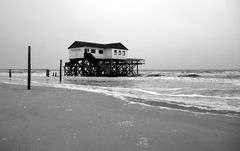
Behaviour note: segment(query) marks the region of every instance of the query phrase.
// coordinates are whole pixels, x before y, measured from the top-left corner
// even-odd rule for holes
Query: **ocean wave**
[[[160,96],[176,97],[194,98],[207,98],[214,99],[229,100],[239,100],[240,102],[240,97],[236,97],[222,96],[214,96],[208,95],[192,94],[166,94],[160,93],[153,91],[147,90],[136,88],[134,90],[148,94]],[[175,90],[174,91],[178,90],[182,90],[182,88],[175,88],[169,89],[167,87],[166,90]],[[165,90],[165,89],[161,88],[163,89],[159,89],[161,90]],[[206,89],[201,89],[204,90],[208,90]],[[113,89],[115,89],[114,87]]]
[[[179,91],[184,89],[182,88],[170,88],[162,87],[164,88],[159,88],[153,87],[155,88],[146,88],[146,90],[157,91]]]
[[[200,77],[200,75],[196,74],[181,74],[183,75],[178,75],[178,77],[189,77],[193,78]]]
[[[164,76],[166,77],[153,77],[157,79],[167,80],[174,81],[184,82],[199,83],[204,84],[202,83],[211,84],[225,84],[240,85],[240,79],[236,79],[232,78],[234,79],[217,78],[212,78],[200,77],[196,78],[182,77],[168,77]]]
[[[158,73],[154,73],[150,74],[146,74],[146,76],[151,77],[158,77],[165,76],[165,75]]]
[[[240,97],[229,97],[215,96],[204,95],[194,94],[173,94],[175,95],[171,94],[157,94],[163,96],[178,97],[193,98],[207,98],[214,99],[229,100],[240,100]]]
[[[240,79],[240,70],[152,70],[154,71],[148,70],[150,71],[140,71],[140,73],[144,76],[152,75],[158,77],[158,76],[175,77],[197,77],[214,78],[219,78],[236,79]]]
[[[135,101],[131,101],[130,104],[138,104],[150,107],[158,107],[164,109],[172,110],[172,109],[176,110],[192,112],[203,113],[205,114],[224,115],[232,117],[239,117],[240,115],[240,113],[236,111],[227,110],[213,109],[206,107],[199,107],[188,105],[179,104],[175,103],[163,102],[155,101],[139,102]]]

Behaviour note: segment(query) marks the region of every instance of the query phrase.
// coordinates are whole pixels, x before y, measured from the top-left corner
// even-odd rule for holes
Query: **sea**
[[[46,77],[46,74],[44,70],[32,70],[31,79],[31,85],[34,86],[50,87],[57,88],[83,91],[96,93],[100,93],[117,98],[130,104],[135,104],[162,109],[173,110],[178,110],[196,113],[220,115],[234,117],[240,117],[240,70],[140,70],[140,76],[134,77],[71,77],[63,76],[63,79],[61,83],[59,82],[58,71],[50,70],[50,77]],[[27,74],[26,70],[13,70],[11,79],[8,75],[8,70],[0,70],[0,83],[23,85],[27,85]],[[55,72],[58,76],[53,76]]]

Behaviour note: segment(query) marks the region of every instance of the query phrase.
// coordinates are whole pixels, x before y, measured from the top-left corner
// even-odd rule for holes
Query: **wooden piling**
[[[11,75],[11,69],[9,69],[9,78],[13,77]]]
[[[138,68],[138,60],[137,63],[137,77],[139,75]]]
[[[49,69],[46,69],[46,77],[49,77]]]
[[[31,88],[31,46],[28,46],[28,80],[27,87],[29,91]]]
[[[60,60],[60,74],[59,79],[61,83],[62,80],[62,60]]]
[[[118,59],[102,59],[94,58],[93,54],[92,57],[87,57],[79,59],[74,59],[69,62],[65,63],[65,70],[66,76],[135,76],[139,74],[139,65],[145,64],[145,61],[142,59],[128,59],[124,60]]]

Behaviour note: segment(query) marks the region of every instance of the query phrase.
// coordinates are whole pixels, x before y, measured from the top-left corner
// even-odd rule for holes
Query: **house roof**
[[[87,42],[79,41],[75,41],[72,45],[68,47],[68,49],[80,47],[85,47],[83,46],[88,47],[103,48],[112,48],[119,49],[128,50],[123,44],[119,43],[102,44],[96,43]]]

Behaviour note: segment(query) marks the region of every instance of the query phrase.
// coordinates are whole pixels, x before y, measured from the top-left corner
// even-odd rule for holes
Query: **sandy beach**
[[[41,87],[32,87],[32,90],[26,90],[26,86],[0,84],[0,150],[3,151],[114,151],[139,151],[143,150],[160,151],[177,151],[181,150],[186,151],[200,150],[207,151],[236,151],[240,149],[240,119],[237,117],[228,117],[221,115],[216,115],[202,114],[180,111],[161,109],[154,107],[143,106],[136,104],[131,104],[103,94],[85,92],[81,91],[60,89]]]

